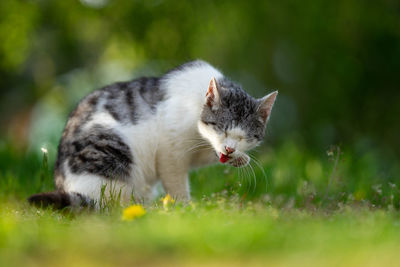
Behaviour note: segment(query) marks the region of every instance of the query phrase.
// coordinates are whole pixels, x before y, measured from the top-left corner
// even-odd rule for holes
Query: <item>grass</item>
[[[334,147],[323,154],[315,154],[308,152],[300,145],[290,142],[283,144],[275,150],[262,149],[255,154],[260,166],[253,162],[253,170],[247,169],[239,170],[222,166],[216,166],[193,171],[191,177],[193,202],[189,205],[175,204],[165,208],[158,199],[151,205],[145,207],[147,214],[131,221],[121,221],[123,207],[118,206],[98,212],[88,211],[74,212],[37,209],[29,206],[25,200],[31,193],[53,189],[49,166],[53,166],[55,155],[50,154],[48,159],[39,153],[22,153],[5,141],[0,146],[0,266],[26,265],[65,266],[163,265],[167,266],[192,265],[236,266],[240,265],[307,266],[379,266],[396,265],[399,261],[400,235],[398,165],[388,164],[376,150],[360,153],[354,149]]]

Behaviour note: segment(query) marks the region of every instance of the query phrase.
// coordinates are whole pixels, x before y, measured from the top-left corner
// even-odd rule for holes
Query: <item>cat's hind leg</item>
[[[44,193],[30,199],[33,201],[42,199],[43,205],[55,200],[54,206],[65,206],[66,194],[73,196],[77,194],[90,199],[98,204],[102,195],[110,199],[118,199],[122,202],[129,202],[132,190],[131,180],[131,173],[134,163],[133,157],[129,147],[124,141],[122,137],[112,129],[109,129],[100,125],[94,125],[93,127],[72,137],[67,138],[61,141],[55,172],[56,174],[56,183],[59,194],[53,193]],[[71,204],[75,203],[74,198],[70,196]]]

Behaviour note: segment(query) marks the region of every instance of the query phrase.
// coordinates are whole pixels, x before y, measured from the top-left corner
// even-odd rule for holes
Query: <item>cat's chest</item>
[[[216,155],[214,150],[210,146],[206,146],[196,151],[192,152],[191,157],[191,168],[195,168],[211,164],[218,162],[218,159]]]

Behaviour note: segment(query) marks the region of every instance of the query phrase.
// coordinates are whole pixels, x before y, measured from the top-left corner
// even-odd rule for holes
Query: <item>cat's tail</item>
[[[88,197],[81,194],[73,192],[54,191],[52,192],[48,192],[36,194],[33,195],[28,198],[28,202],[33,205],[37,207],[51,207],[55,209],[63,209],[68,207],[75,208],[87,207],[88,208],[94,208],[95,206],[94,201]]]

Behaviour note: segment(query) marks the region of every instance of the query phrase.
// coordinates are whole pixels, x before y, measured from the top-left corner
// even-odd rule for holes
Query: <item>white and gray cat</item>
[[[222,73],[206,62],[197,60],[177,67],[159,78],[141,78],[127,82],[119,82],[95,91],[83,99],[69,117],[60,142],[54,171],[56,191],[33,195],[28,199],[32,203],[41,206],[51,205],[57,208],[63,208],[69,206],[81,206],[96,205],[100,198],[102,187],[106,186],[121,193],[121,202],[128,203],[133,195],[136,200],[151,200],[154,185],[160,180],[166,193],[179,200],[187,201],[190,197],[188,174],[190,169],[218,162],[226,163],[238,167],[247,165],[251,159],[245,152],[259,145],[263,138],[268,120],[277,95],[277,90],[260,99],[256,99],[247,94],[239,85],[224,77]]]

